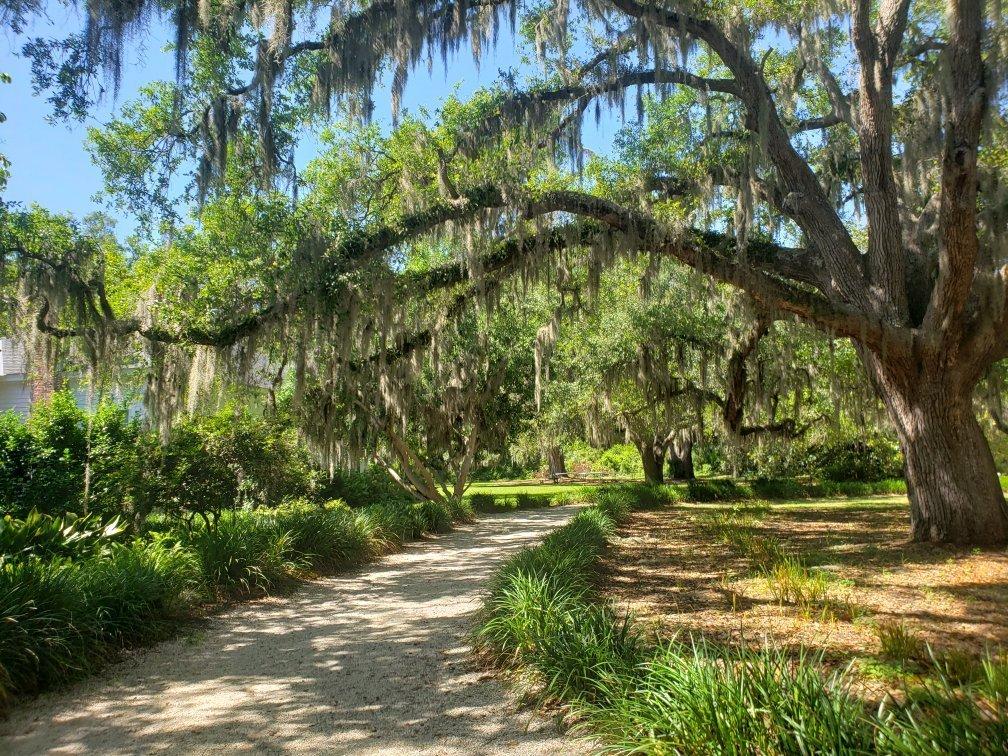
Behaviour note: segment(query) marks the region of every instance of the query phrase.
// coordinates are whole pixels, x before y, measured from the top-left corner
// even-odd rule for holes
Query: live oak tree
[[[663,483],[667,458],[670,477],[681,479],[693,478],[692,447],[706,433],[728,447],[746,448],[766,439],[785,444],[799,437],[822,418],[820,400],[830,389],[826,364],[803,366],[779,356],[790,349],[801,349],[809,340],[791,324],[776,324],[768,314],[754,310],[747,296],[723,285],[706,284],[705,296],[695,296],[704,284],[697,273],[674,262],[644,257],[617,262],[602,274],[597,293],[560,318],[548,365],[549,381],[578,386],[566,402],[567,413],[580,415],[589,439],[597,444],[611,438],[610,427],[617,427],[639,451],[646,481]]]
[[[349,224],[307,254],[309,271],[271,304],[207,331],[166,331],[135,317],[113,320],[101,304],[79,310],[88,320],[77,327],[167,343],[173,339],[228,347],[282,321],[318,324],[344,310],[328,269],[349,270],[447,224],[467,228],[464,263],[473,280],[501,277],[507,264],[532,257],[539,272],[552,269],[561,249],[575,249],[597,268],[620,252],[641,251],[668,257],[744,292],[773,316],[791,315],[853,345],[898,435],[906,462],[913,538],[925,541],[998,544],[1008,540],[1008,515],[989,448],[973,409],[974,388],[1008,348],[1005,264],[1004,24],[998,6],[977,0],[950,0],[943,6],[908,0],[793,3],[652,2],[648,0],[562,0],[533,4],[462,0],[384,0],[318,14],[316,3],[182,4],[93,0],[82,35],[60,42],[36,40],[31,49],[42,84],[55,86],[57,102],[74,112],[86,112],[99,67],[117,84],[125,41],[160,10],[174,20],[180,84],[160,102],[157,139],[136,142],[118,157],[138,157],[148,179],[181,151],[195,160],[194,187],[211,192],[237,150],[264,182],[293,175],[292,146],[302,116],[336,107],[357,115],[370,113],[372,89],[381,72],[391,67],[394,109],[413,65],[468,44],[476,56],[490,44],[503,17],[522,15],[522,31],[534,40],[544,74],[522,91],[511,77],[478,123],[454,125],[422,150],[425,162],[395,177],[406,201],[378,225]],[[634,188],[604,186],[585,177],[543,174],[536,152],[567,153],[581,166],[580,129],[584,116],[601,105],[624,108],[628,92],[648,89],[656,101],[682,104],[672,115],[686,138],[668,160],[642,162]],[[700,172],[679,170],[691,153]],[[60,331],[44,314],[37,322],[43,330]],[[52,307],[43,290],[28,299]]]

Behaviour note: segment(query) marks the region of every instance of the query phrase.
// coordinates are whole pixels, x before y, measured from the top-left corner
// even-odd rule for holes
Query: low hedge
[[[494,575],[475,630],[474,644],[486,662],[505,672],[543,703],[562,706],[576,730],[601,744],[604,753],[776,754],[833,753],[937,754],[944,753],[1001,754],[1008,739],[1008,663],[986,660],[980,679],[969,687],[958,687],[942,676],[905,691],[899,702],[890,699],[877,709],[870,708],[852,691],[850,678],[844,671],[826,672],[821,655],[766,646],[758,650],[718,646],[700,638],[658,643],[648,640],[632,619],[602,600],[595,586],[597,562],[615,526],[628,512],[627,497],[635,492],[624,487],[602,496],[538,545],[512,556]]]
[[[124,541],[120,533],[80,526],[73,528],[40,514],[23,521],[6,518],[0,531],[0,544],[17,553],[0,553],[0,709],[16,696],[35,693],[94,670],[121,648],[166,637],[203,605],[226,598],[243,598],[289,586],[315,572],[331,572],[367,561],[425,533],[450,531],[453,521],[470,521],[474,516],[467,502],[448,505],[395,501],[351,509],[338,500],[321,505],[301,501],[275,509],[224,512],[213,527],[201,523],[188,529],[158,520],[158,531]],[[27,535],[67,528],[68,540],[57,549],[48,539],[43,553],[23,548]]]

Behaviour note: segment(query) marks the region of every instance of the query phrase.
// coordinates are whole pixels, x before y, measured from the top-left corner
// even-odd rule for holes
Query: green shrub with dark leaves
[[[203,590],[199,565],[191,551],[163,541],[135,541],[130,544],[113,543],[103,554],[78,560],[29,558],[19,559],[0,558],[0,705],[17,695],[32,693],[78,676],[103,662],[113,650],[125,645],[162,638]]]
[[[862,438],[840,439],[809,446],[804,463],[805,471],[814,477],[834,481],[874,482],[902,477],[903,459],[896,441],[879,433]]]
[[[38,557],[48,559],[59,557],[80,558],[95,555],[108,548],[116,541],[124,539],[126,531],[117,518],[104,523],[97,516],[79,517],[71,513],[58,518],[33,510],[22,520],[15,519],[9,515],[0,520],[0,556],[22,559],[29,557]]]
[[[0,499],[7,508],[6,513],[24,519],[32,509],[56,516],[69,512],[80,514],[87,512],[111,516],[120,513],[142,494],[145,461],[139,451],[143,434],[138,421],[129,419],[125,408],[111,401],[100,402],[90,419],[70,392],[57,392],[48,401],[35,403],[27,421],[12,411],[0,414]],[[85,501],[85,466],[90,466],[90,483]]]
[[[337,470],[332,478],[321,483],[317,496],[325,500],[340,499],[352,507],[363,507],[379,502],[409,501],[410,497],[379,467],[373,466],[361,471]]]

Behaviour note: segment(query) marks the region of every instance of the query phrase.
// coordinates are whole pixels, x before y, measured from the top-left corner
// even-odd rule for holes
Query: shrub
[[[538,507],[548,503],[548,498],[524,492],[519,492],[515,498],[516,506],[519,509],[529,509]]]
[[[806,472],[816,477],[839,481],[875,482],[886,479],[902,477],[903,460],[898,446],[894,440],[881,434],[874,434],[863,438],[841,439],[821,444],[815,444],[809,447],[805,465]]]
[[[86,561],[80,567],[80,588],[86,597],[86,611],[94,619],[92,633],[105,642],[120,646],[162,638],[178,617],[199,594],[202,586],[201,575],[196,555],[178,545],[169,545],[165,542],[136,540],[131,545],[114,545],[107,558],[97,558]]]
[[[688,482],[686,500],[701,502],[728,501],[735,501],[754,497],[754,491],[747,484],[729,479],[699,479]]]
[[[378,550],[372,533],[365,519],[358,516],[339,500],[320,505],[316,505],[303,501],[289,503],[277,510],[275,517],[276,529],[289,535],[291,553],[296,554],[299,561],[328,571],[364,562]]]
[[[225,408],[214,415],[191,419],[173,428],[167,443],[157,450],[157,473],[150,495],[156,497],[164,509],[189,519],[197,516],[209,524],[219,518],[222,512],[245,507],[276,506],[288,499],[306,496],[312,492],[314,473],[305,450],[299,445],[293,430],[268,420],[253,417],[247,412],[240,412]]]
[[[409,501],[408,497],[380,467],[372,466],[363,471],[338,470],[331,479],[321,484],[317,495],[325,500],[339,499],[345,502],[351,507],[364,507],[378,502]]]
[[[810,496],[809,486],[793,479],[784,479],[757,479],[752,482],[751,486],[756,496],[771,499],[796,499]]]
[[[56,682],[73,676],[86,668],[90,660],[87,647],[89,625],[79,572],[71,562],[32,559],[23,561],[0,561],[0,691],[4,700],[19,694],[35,692]]]
[[[294,550],[292,534],[281,528],[275,518],[247,512],[234,512],[222,517],[216,525],[196,527],[191,537],[191,544],[199,558],[206,584],[219,593],[233,595],[264,593],[281,584],[306,565],[305,559]]]
[[[192,552],[163,542],[136,541],[130,545],[115,544],[103,555],[78,561],[38,559],[0,560],[0,703],[13,696],[34,692],[84,673],[104,659],[112,647],[159,638],[199,592],[201,584],[199,566]]]
[[[591,578],[598,558],[628,501],[618,490],[598,497],[600,503],[579,513],[569,524],[551,533],[539,546],[517,553],[494,574],[476,629],[476,646],[493,664],[515,668],[543,701],[565,705],[605,753],[775,754],[824,753],[1001,753],[1008,738],[1008,663],[988,658],[972,688],[957,688],[943,671],[935,681],[903,692],[902,703],[889,699],[875,714],[852,692],[844,671],[826,672],[823,656],[765,646],[761,649],[718,647],[701,639],[649,648],[630,620],[598,602]],[[794,558],[777,559],[782,600],[804,602],[827,601],[826,576],[822,571],[811,571]],[[747,532],[737,521],[755,516],[742,507],[723,518],[730,532]]]
[[[56,517],[68,512],[83,514],[84,475],[85,465],[90,462],[91,472],[88,511],[111,515],[121,512],[124,504],[136,498],[142,488],[143,466],[137,450],[142,436],[138,422],[129,421],[125,408],[108,401],[99,404],[89,422],[88,414],[77,406],[74,396],[69,392],[57,392],[48,401],[34,404],[30,416],[26,421],[14,412],[0,413],[0,497],[13,517],[24,518],[33,508]]]
[[[491,494],[487,493],[476,493],[467,498],[473,510],[477,512],[489,512],[497,509],[497,498]]]
[[[578,601],[569,602],[562,611],[550,613],[551,622],[536,627],[535,652],[530,659],[530,665],[539,678],[541,694],[545,700],[578,704],[606,700],[627,676],[627,672],[637,667],[645,658],[645,648],[642,636],[627,614],[618,617],[608,606],[592,602],[586,604],[581,596]]]
[[[598,462],[599,466],[618,475],[626,477],[634,477],[642,475],[643,471],[640,453],[633,444],[617,444],[604,451],[599,458]]]
[[[32,556],[49,559],[57,557],[81,558],[97,554],[106,549],[115,541],[124,539],[125,533],[117,518],[104,524],[95,516],[78,517],[70,512],[60,519],[33,510],[21,521],[7,515],[0,522],[0,555],[22,559]]]
[[[1008,701],[996,693],[1004,674],[1004,665],[988,659],[982,668],[982,677],[972,689],[961,689],[940,670],[935,676],[923,679],[920,685],[906,690],[902,702],[891,699],[884,701],[878,715],[877,747],[880,752],[905,755],[958,753],[965,754],[1002,754],[1008,739]]]

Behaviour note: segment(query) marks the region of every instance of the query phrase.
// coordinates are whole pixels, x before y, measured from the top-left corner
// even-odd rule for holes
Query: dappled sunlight
[[[241,606],[204,624],[193,635],[158,645],[108,669],[103,675],[22,705],[0,728],[3,750],[8,753],[159,752],[275,751],[313,753],[322,751],[471,753],[501,750],[532,753],[570,753],[572,744],[558,740],[546,722],[515,713],[502,688],[474,664],[466,636],[485,581],[506,556],[542,537],[573,515],[573,507],[492,515],[447,535],[418,542],[368,568],[312,583],[292,596],[266,599]]]
[[[731,505],[680,505],[668,511],[639,512],[622,528],[606,561],[611,594],[617,602],[667,632],[701,632],[720,641],[762,644],[767,637],[780,644],[821,650],[838,659],[850,654],[879,654],[878,625],[905,623],[937,652],[964,651],[973,654],[1008,646],[1008,555],[1001,551],[918,544],[907,541],[908,517],[905,499],[899,496],[852,501],[809,501],[777,505],[745,525],[757,538],[781,542],[786,553],[798,556],[811,568],[826,571],[837,609],[825,612],[781,604],[771,596],[766,581],[748,558],[704,530],[704,522],[713,512],[730,510]]]

